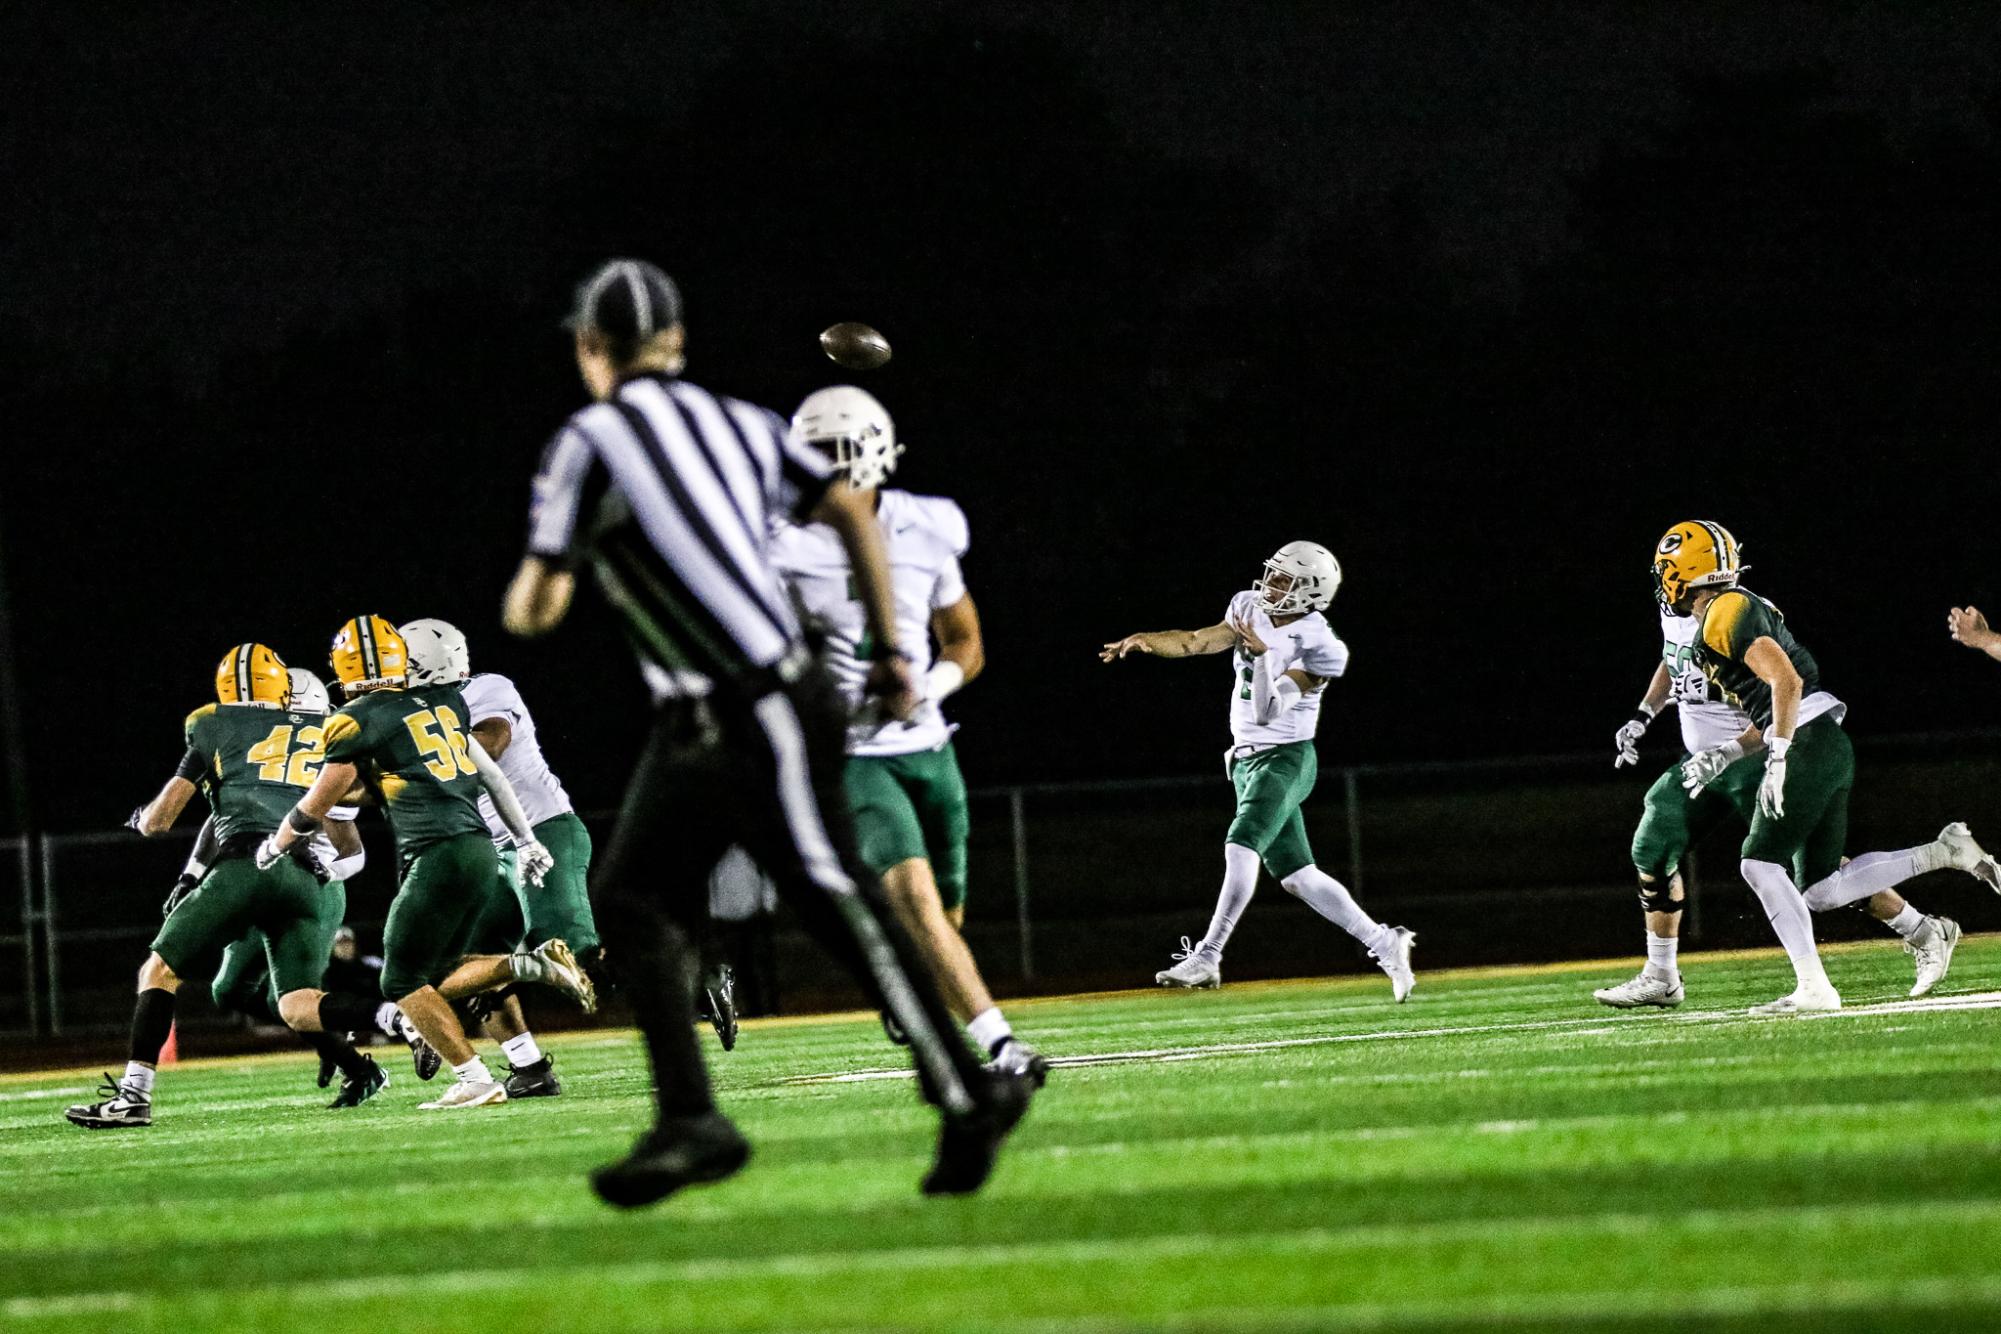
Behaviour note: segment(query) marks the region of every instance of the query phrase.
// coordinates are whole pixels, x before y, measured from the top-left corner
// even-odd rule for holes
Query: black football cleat
[[[400,1034],[410,1047],[415,1073],[420,1080],[428,1082],[437,1075],[442,1065],[442,1057],[427,1041],[408,1018],[399,1012],[397,1018]]]
[[[675,1118],[660,1123],[637,1143],[629,1157],[592,1173],[592,1186],[603,1201],[623,1209],[650,1205],[687,1186],[717,1182],[736,1174],[750,1157],[750,1147],[732,1123],[718,1111],[699,1116]]]
[[[553,1058],[545,1055],[541,1060],[525,1067],[512,1067],[504,1082],[504,1087],[509,1100],[536,1097],[555,1097],[561,1094],[561,1084],[553,1072]]]
[[[365,1072],[359,1077],[344,1078],[340,1089],[333,1101],[328,1104],[329,1109],[356,1108],[390,1085],[386,1074],[372,1057],[365,1055],[361,1058],[365,1066]]]
[[[138,1090],[126,1087],[106,1073],[99,1091],[107,1096],[98,1103],[70,1106],[64,1115],[72,1124],[91,1129],[152,1125],[150,1096]]]
[[[736,1043],[740,1027],[734,1000],[734,971],[730,965],[719,965],[714,975],[705,982],[702,1010],[703,1015],[712,1025],[724,1050],[732,1051]]]
[[[1038,1090],[1045,1086],[1050,1066],[1049,1061],[1033,1048],[1012,1036],[1000,1040],[993,1049],[992,1058],[984,1067],[990,1074],[1019,1077],[1028,1080]]]
[[[943,1123],[934,1165],[921,1184],[925,1195],[968,1194],[978,1190],[991,1174],[1004,1140],[1027,1111],[1036,1087],[1025,1077],[989,1073],[985,1096],[972,1112],[959,1116],[946,1115]]]

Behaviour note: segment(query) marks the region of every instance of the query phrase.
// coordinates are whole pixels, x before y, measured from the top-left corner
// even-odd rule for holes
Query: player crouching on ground
[[[1685,754],[1650,785],[1632,845],[1646,935],[1646,964],[1634,979],[1594,991],[1595,999],[1613,1008],[1675,1008],[1686,996],[1678,964],[1678,940],[1685,895],[1679,864],[1692,846],[1733,814],[1747,826],[1754,820],[1763,767],[1757,755],[1763,744],[1749,716],[1725,698],[1697,661],[1697,622],[1661,602],[1656,580],[1656,599],[1662,634],[1662,658],[1633,717],[1615,732],[1615,768],[1640,762],[1638,746],[1649,724],[1664,707],[1676,705]],[[1893,890],[1883,890],[1866,899],[1866,912],[1901,935],[1917,969],[1911,996],[1923,995],[1945,976],[1961,932],[1951,919],[1923,916]],[[1721,525],[1702,520],[1678,525],[1685,560],[1705,549],[1716,552],[1715,569],[1691,577],[1692,585],[1734,587],[1743,568],[1737,542]],[[1692,756],[1713,752],[1720,757],[1734,746],[1740,756],[1697,785],[1682,770]]]
[[[1255,588],[1233,596],[1222,622],[1199,630],[1138,633],[1103,646],[1100,659],[1108,664],[1135,653],[1177,658],[1233,651],[1230,709],[1234,744],[1226,753],[1226,769],[1237,793],[1237,811],[1225,839],[1225,879],[1208,932],[1195,947],[1184,936],[1178,964],[1155,975],[1159,985],[1190,988],[1219,986],[1222,950],[1255,890],[1259,860],[1287,890],[1362,943],[1392,981],[1394,1000],[1404,1002],[1415,983],[1409,961],[1415,933],[1374,922],[1342,884],[1316,867],[1300,809],[1318,777],[1314,739],[1324,686],[1345,672],[1350,653],[1322,615],[1340,586],[1342,571],[1332,552],[1314,543],[1289,542],[1267,561]]]
[[[302,1033],[318,1029],[301,1021],[300,999],[316,996],[328,952],[322,917],[331,870],[304,842],[291,854],[259,863],[253,853],[283,821],[295,798],[311,783],[321,760],[322,733],[317,716],[292,710],[292,689],[286,664],[266,645],[248,642],[229,651],[216,669],[217,701],[190,714],[184,728],[188,759],[151,802],[133,814],[131,825],[150,838],[169,831],[195,792],[197,779],[212,810],[215,844],[196,886],[173,905],[140,971],[128,1064],[121,1080],[106,1079],[108,1097],[98,1103],[70,1107],[66,1119],[87,1129],[150,1125],[156,1066],[174,1019],[176,997],[184,976],[255,929],[283,1020]],[[362,1098],[387,1082],[374,1062],[343,1043],[337,1061]]]
[[[850,386],[836,386],[809,395],[791,421],[793,440],[831,455],[836,470],[857,491],[872,491],[887,552],[900,640],[921,690],[916,712],[906,721],[884,718],[864,696],[873,651],[866,615],[855,595],[853,566],[836,530],[824,522],[777,522],[770,544],[770,559],[805,615],[823,636],[822,658],[852,713],[843,775],[862,860],[880,879],[897,917],[932,965],[948,1007],[999,1071],[1044,1082],[1049,1063],[1017,1037],[991,996],[961,932],[966,890],[967,794],[941,701],[983,670],[984,650],[977,611],[958,564],[969,544],[968,520],[953,500],[881,488],[901,452],[887,409],[869,393]],[[933,637],[941,650],[932,662]]]
[[[1809,910],[1825,911],[1890,890],[1916,874],[1949,867],[1964,870],[2000,890],[2001,871],[1961,823],[1948,824],[1931,843],[1897,851],[1868,853],[1844,861],[1848,806],[1854,775],[1853,748],[1842,726],[1847,705],[1821,688],[1817,662],[1795,638],[1777,607],[1738,585],[1737,545],[1719,526],[1698,521],[1675,525],[1658,542],[1653,562],[1660,603],[1695,620],[1697,662],[1730,702],[1749,716],[1766,753],[1740,869],[1768,916],[1796,972],[1796,990],[1750,1011],[1765,1016],[1839,1009],[1841,1001],[1816,952]],[[1687,789],[1696,796],[1748,753],[1748,744],[1733,742],[1696,753],[1683,766]]]
[[[331,663],[349,699],[325,724],[325,763],[310,790],[257,851],[259,864],[274,863],[318,830],[327,813],[360,781],[385,807],[404,872],[385,927],[384,991],[454,1071],[457,1083],[423,1110],[455,1110],[503,1103],[508,1096],[467,1041],[449,1002],[518,981],[545,983],[573,997],[588,1012],[595,1008],[595,991],[564,942],[556,939],[530,953],[475,955],[469,949],[472,933],[500,887],[496,856],[476,799],[482,788],[491,795],[513,831],[526,879],[539,886],[553,858],[535,839],[505,776],[481,748],[469,745],[461,725],[466,702],[455,684],[408,688],[407,647],[391,622],[371,614],[348,621],[334,638]],[[359,1027],[358,1016],[331,1013],[315,994],[313,1009],[298,1020],[340,1031]]]
[[[500,882],[471,942],[474,950],[529,951],[557,938],[567,943],[594,984],[601,985],[603,951],[587,891],[592,843],[565,790],[544,757],[534,719],[511,679],[493,672],[471,673],[466,636],[449,622],[425,617],[399,627],[409,652],[409,683],[414,686],[451,685],[463,693],[471,737],[501,768],[520,803],[534,839],[549,849],[555,861],[533,892],[525,892],[514,835],[489,793],[481,795],[478,807],[495,844]],[[482,1027],[502,1048],[511,1066],[504,1084],[509,1098],[558,1096],[562,1090],[552,1063],[528,1028],[516,987],[483,996]]]

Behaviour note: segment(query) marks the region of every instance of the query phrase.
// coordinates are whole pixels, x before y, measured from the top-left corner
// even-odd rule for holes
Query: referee
[[[892,716],[907,717],[916,702],[907,658],[899,651],[886,558],[870,492],[852,489],[821,453],[792,443],[782,417],[681,381],[684,336],[679,292],[665,273],[645,261],[612,260],[580,288],[571,320],[578,368],[596,402],[572,415],[548,446],[534,488],[527,555],[507,592],[504,619],[515,634],[542,635],[562,621],[574,592],[574,567],[587,557],[603,594],[621,616],[657,705],[597,882],[609,946],[649,1049],[659,1120],[627,1158],[594,1174],[596,1191],[615,1206],[647,1205],[686,1185],[726,1179],[748,1159],[749,1145],[715,1106],[695,1031],[695,950],[712,866],[734,842],[748,848],[812,934],[841,959],[910,1036],[923,1092],[944,1117],[936,1162],[922,1184],[926,1193],[966,1193],[981,1185],[1033,1092],[1024,1081],[984,1071],[964,1043],[928,972],[856,856],[842,785],[846,709],[805,647],[795,614],[763,552],[772,514],[782,512],[832,525],[846,547],[878,646],[868,688]]]

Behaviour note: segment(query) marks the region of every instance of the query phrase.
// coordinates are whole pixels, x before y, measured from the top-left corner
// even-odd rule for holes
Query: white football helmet
[[[1294,541],[1286,544],[1264,563],[1264,572],[1254,587],[1258,607],[1269,615],[1290,615],[1325,609],[1331,602],[1342,580],[1342,571],[1338,561],[1326,547],[1306,541]]]
[[[467,642],[462,632],[448,622],[433,618],[421,618],[402,625],[397,631],[405,640],[408,657],[408,684],[413,686],[455,683],[467,679],[470,674]]]
[[[330,713],[330,699],[326,686],[314,672],[301,668],[288,668],[290,695],[289,711],[322,715]]]
[[[793,442],[812,445],[831,452],[836,470],[845,473],[851,486],[861,490],[879,487],[891,474],[904,447],[896,442],[893,421],[885,408],[873,395],[853,386],[842,385],[822,389],[808,396],[793,415],[790,432]]]

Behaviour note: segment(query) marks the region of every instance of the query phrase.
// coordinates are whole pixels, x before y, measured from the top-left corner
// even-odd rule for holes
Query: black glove
[[[184,872],[176,881],[163,905],[163,917],[170,916],[175,910],[194,890],[200,882],[198,878]]]

